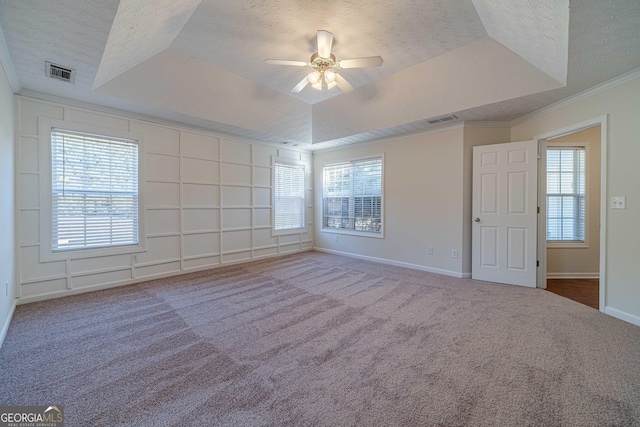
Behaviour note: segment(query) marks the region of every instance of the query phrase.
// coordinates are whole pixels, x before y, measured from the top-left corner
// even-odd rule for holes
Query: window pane
[[[80,133],[54,128],[51,135],[52,151],[52,247],[54,251],[138,244],[138,146],[137,141]]]
[[[305,173],[304,166],[284,163],[275,162],[275,187],[274,191],[275,199],[274,207],[275,215],[275,230],[299,229],[304,228],[305,198]]]
[[[382,232],[382,158],[371,159],[328,165],[323,168],[323,229],[339,229],[378,233]]]
[[[547,241],[585,241],[585,195],[586,187],[585,164],[586,156],[584,148],[576,147],[569,147],[565,148],[548,148],[547,153]]]

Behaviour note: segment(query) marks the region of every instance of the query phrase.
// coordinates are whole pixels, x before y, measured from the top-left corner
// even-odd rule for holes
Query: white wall
[[[601,167],[600,142],[601,126],[596,126],[591,128],[548,141],[548,147],[559,143],[566,144],[585,144],[588,153],[587,166],[587,239],[588,247],[574,247],[568,248],[547,246],[547,278],[577,277],[598,278],[600,251],[600,175]]]
[[[271,220],[272,214],[272,156],[286,157],[307,162],[308,205],[311,205],[312,155],[243,140],[231,139],[212,133],[165,125],[22,96],[17,96],[19,148],[17,155],[19,169],[17,186],[19,215],[17,229],[19,267],[18,274],[20,303],[113,286],[227,264],[304,250],[312,247],[312,207],[307,207],[307,232],[272,238]],[[38,228],[42,197],[47,190],[39,187],[39,159],[45,135],[38,135],[38,121],[41,116],[104,128],[128,131],[143,135],[146,145],[147,170],[146,189],[147,252],[136,255],[123,255],[76,259],[71,251],[67,260],[43,263],[39,258],[40,240]]]
[[[638,173],[640,167],[640,74],[636,71],[630,81],[599,92],[571,103],[534,116],[512,128],[512,138],[516,140],[529,139],[608,114],[608,150],[606,163],[607,179],[607,186],[601,189],[607,197],[606,234],[607,240],[600,243],[605,245],[606,257],[605,281],[606,285],[605,303],[605,312],[640,325],[640,264],[639,260],[640,248],[640,228],[637,223],[640,216],[640,187],[638,183]],[[627,207],[623,210],[613,210],[609,208],[609,201],[612,196],[627,196]]]
[[[377,143],[359,144],[340,149],[314,152],[315,187],[315,224],[314,245],[317,249],[373,258],[384,261],[460,277],[463,273],[461,250],[463,246],[463,197],[463,127],[457,127],[436,132],[384,140]],[[323,164],[384,153],[384,239],[377,238],[336,234],[322,231],[322,168]],[[459,258],[452,258],[451,253],[454,249],[459,251]],[[427,246],[434,247],[433,255],[427,255]]]
[[[511,139],[509,126],[470,122],[449,129],[338,149],[316,152],[314,157],[316,208],[314,244],[317,249],[347,253],[351,255],[364,256],[421,269],[461,277],[471,277],[472,152],[473,146],[507,142]],[[322,231],[322,164],[381,153],[385,154],[384,175],[384,239],[343,235],[336,240],[336,235]],[[458,259],[452,257],[451,252],[454,248],[459,251]],[[434,255],[427,255],[427,246],[433,247]]]
[[[0,346],[8,327],[15,301],[15,245],[14,224],[15,212],[14,135],[14,115],[13,94],[3,67],[0,65]]]

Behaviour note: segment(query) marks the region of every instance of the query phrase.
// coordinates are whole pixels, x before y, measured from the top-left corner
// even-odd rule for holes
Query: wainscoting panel
[[[18,304],[121,285],[234,263],[312,248],[312,154],[300,150],[288,149],[177,126],[173,124],[143,120],[118,114],[17,95],[18,129],[17,177],[18,201],[17,223],[19,288]],[[146,175],[140,199],[146,206],[143,217],[146,229],[146,246],[144,252],[98,256],[76,256],[72,250],[61,260],[43,263],[40,245],[52,236],[44,236],[40,229],[43,201],[49,189],[41,188],[40,165],[50,135],[40,135],[39,122],[44,119],[55,119],[66,123],[94,127],[100,131],[129,132],[144,138]],[[298,234],[277,238],[272,233],[272,159],[276,157],[285,157],[305,162],[307,166],[308,213],[306,229]]]

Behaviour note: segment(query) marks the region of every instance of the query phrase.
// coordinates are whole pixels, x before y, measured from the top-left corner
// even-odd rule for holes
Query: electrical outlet
[[[433,247],[429,246],[427,248],[427,255],[433,255]]]
[[[458,250],[454,249],[455,250],[452,250],[451,254],[452,258],[458,258]]]
[[[626,199],[625,195],[620,197],[611,197],[611,208],[614,209],[626,209]]]

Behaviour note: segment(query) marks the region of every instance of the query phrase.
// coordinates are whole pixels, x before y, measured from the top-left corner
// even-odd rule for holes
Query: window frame
[[[589,196],[590,186],[589,182],[590,176],[590,161],[589,144],[576,142],[565,142],[547,141],[546,151],[553,149],[565,149],[576,148],[583,149],[585,153],[585,186],[584,207],[585,211],[584,220],[584,241],[576,241],[546,240],[547,248],[557,249],[562,248],[586,249],[589,248]],[[547,164],[545,164],[545,209],[548,209],[547,195],[548,177]],[[545,234],[544,238],[546,239],[546,231],[548,228],[548,219],[545,211]],[[545,161],[548,162],[548,156],[545,156]]]
[[[384,217],[385,207],[384,199],[385,185],[385,176],[384,172],[385,166],[385,160],[384,153],[374,154],[364,156],[352,157],[338,161],[332,161],[323,163],[321,172],[322,174],[322,186],[321,191],[322,209],[320,215],[320,219],[321,223],[320,230],[323,233],[348,235],[373,238],[384,239],[385,235]],[[324,225],[325,199],[324,194],[325,185],[324,180],[324,171],[325,167],[339,164],[359,162],[360,161],[372,160],[375,159],[381,159],[381,190],[380,201],[381,206],[380,217],[380,232],[378,233],[363,231],[341,229],[329,228],[325,228]]]
[[[143,135],[115,129],[106,128],[63,120],[38,117],[39,143],[41,148],[39,164],[40,210],[39,220],[40,228],[39,234],[40,238],[39,253],[41,262],[77,259],[116,255],[131,254],[145,252],[147,243],[146,222],[146,147]],[[52,173],[52,145],[51,136],[53,128],[67,130],[73,132],[85,133],[117,138],[129,139],[137,141],[138,149],[138,244],[64,250],[54,251],[52,242],[53,216],[52,208],[53,202]]]
[[[272,237],[306,233],[307,231],[307,219],[308,197],[308,176],[309,164],[306,162],[289,158],[272,156],[272,174],[272,189],[271,196],[272,216],[271,223]],[[304,191],[302,227],[298,228],[291,228],[279,230],[276,230],[276,163],[298,166],[302,166],[304,179],[303,187]]]

